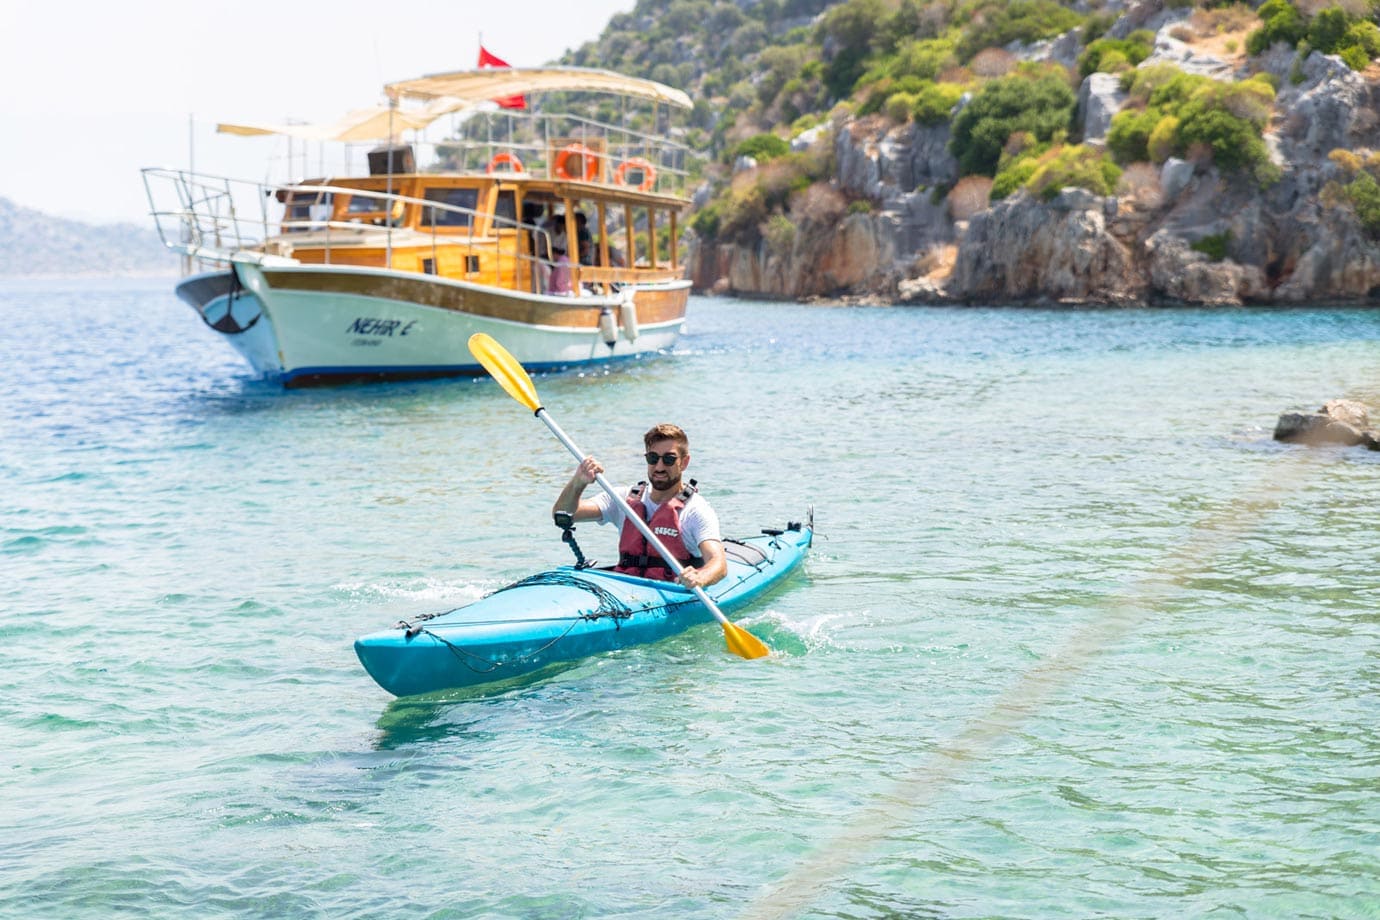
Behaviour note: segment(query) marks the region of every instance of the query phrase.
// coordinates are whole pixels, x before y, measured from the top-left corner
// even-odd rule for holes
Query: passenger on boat
[[[578,260],[581,265],[594,265],[596,260],[592,237],[588,229],[588,223],[586,215],[582,212],[577,211],[575,215]]]
[[[717,515],[706,499],[698,493],[693,479],[686,486],[682,478],[690,460],[688,437],[678,426],[662,423],[645,433],[647,479],[628,490],[628,505],[645,520],[684,569],[677,578],[608,494],[601,492],[595,499],[581,499],[583,492],[605,469],[594,457],[588,456],[579,464],[553,506],[553,515],[569,514],[575,521],[590,520],[614,524],[620,528],[620,559],[615,571],[666,581],[674,580],[687,587],[706,587],[720,581],[728,571]]]
[[[552,265],[545,293],[560,295],[572,293],[570,263],[568,252],[568,243],[563,215],[557,214],[551,220],[550,240]]]
[[[535,257],[534,266],[538,293],[548,294],[557,293],[569,293],[569,271],[567,267],[563,275],[558,278],[556,264],[565,254],[564,218],[558,214],[535,220],[538,231],[532,234],[531,249]]]
[[[570,261],[564,250],[556,248],[554,262],[550,272],[546,293],[559,295],[572,293],[571,282]]]

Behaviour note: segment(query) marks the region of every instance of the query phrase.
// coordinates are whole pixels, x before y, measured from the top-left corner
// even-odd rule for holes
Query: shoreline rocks
[[[1160,164],[1139,163],[1114,197],[1071,188],[1041,198],[1022,190],[1000,201],[978,201],[949,149],[950,124],[896,124],[878,113],[817,126],[795,146],[831,150],[836,167],[827,189],[848,206],[847,215],[795,207],[783,215],[794,233],[789,245],[759,241],[691,240],[688,263],[697,292],[785,299],[869,297],[898,303],[1213,306],[1380,305],[1380,239],[1335,192],[1350,175],[1329,157],[1338,148],[1362,157],[1380,152],[1380,76],[1354,72],[1336,57],[1313,52],[1302,59],[1280,47],[1253,58],[1198,56],[1192,69],[1222,79],[1242,79],[1259,69],[1279,78],[1274,113],[1265,137],[1281,176],[1263,184],[1251,175],[1222,170],[1206,161],[1169,158]],[[1111,118],[1127,103],[1115,77],[1092,73],[1082,84],[1075,134],[1087,143],[1102,144]],[[1168,33],[1186,14],[1177,10],[1159,21],[1156,50],[1186,68],[1185,47]]]
[[[1358,401],[1340,399],[1327,401],[1316,413],[1285,413],[1280,415],[1274,431],[1274,440],[1313,446],[1337,445],[1346,446],[1364,446],[1370,450],[1380,450],[1380,433],[1371,428],[1367,408]]]

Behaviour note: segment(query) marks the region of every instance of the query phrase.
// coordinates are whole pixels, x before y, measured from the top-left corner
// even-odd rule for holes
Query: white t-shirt
[[[680,512],[681,538],[690,556],[701,557],[700,543],[709,540],[722,542],[719,522],[715,512],[708,502],[698,493],[694,493]],[[592,499],[599,507],[601,516],[600,523],[614,524],[621,533],[625,518],[622,510],[604,490]],[[650,500],[650,486],[644,493],[642,501],[646,508],[649,520],[654,515],[661,505]],[[626,496],[629,490],[625,490],[622,494]]]

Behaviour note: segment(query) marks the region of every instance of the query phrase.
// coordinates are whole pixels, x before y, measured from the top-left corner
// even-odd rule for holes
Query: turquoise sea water
[[[813,502],[820,534],[803,572],[741,622],[777,651],[760,663],[729,657],[717,626],[584,662],[540,681],[492,692],[397,701],[375,686],[353,657],[352,639],[412,615],[449,608],[568,557],[548,508],[574,463],[540,423],[487,380],[285,391],[261,382],[158,281],[0,285],[0,572],[0,769],[0,917],[810,917],[1380,917],[1380,561],[1380,453],[1283,447],[1269,438],[1277,414],[1349,395],[1380,409],[1380,312],[1341,309],[1212,311],[844,308],[697,299],[677,354],[597,372],[536,378],[552,416],[619,481],[639,476],[640,432],[657,420],[678,420],[693,437],[692,469],[732,535],[801,518]],[[583,524],[577,535],[591,557],[609,557],[613,532]]]

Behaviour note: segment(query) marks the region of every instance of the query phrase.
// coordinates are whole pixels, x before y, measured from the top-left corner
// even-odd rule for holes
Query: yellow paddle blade
[[[754,659],[764,657],[770,654],[770,649],[762,642],[753,635],[725,620],[722,624],[728,648],[732,652],[745,659]]]
[[[479,362],[509,395],[535,412],[541,408],[537,393],[530,377],[522,366],[501,344],[485,333],[474,333],[468,341],[469,350]]]

